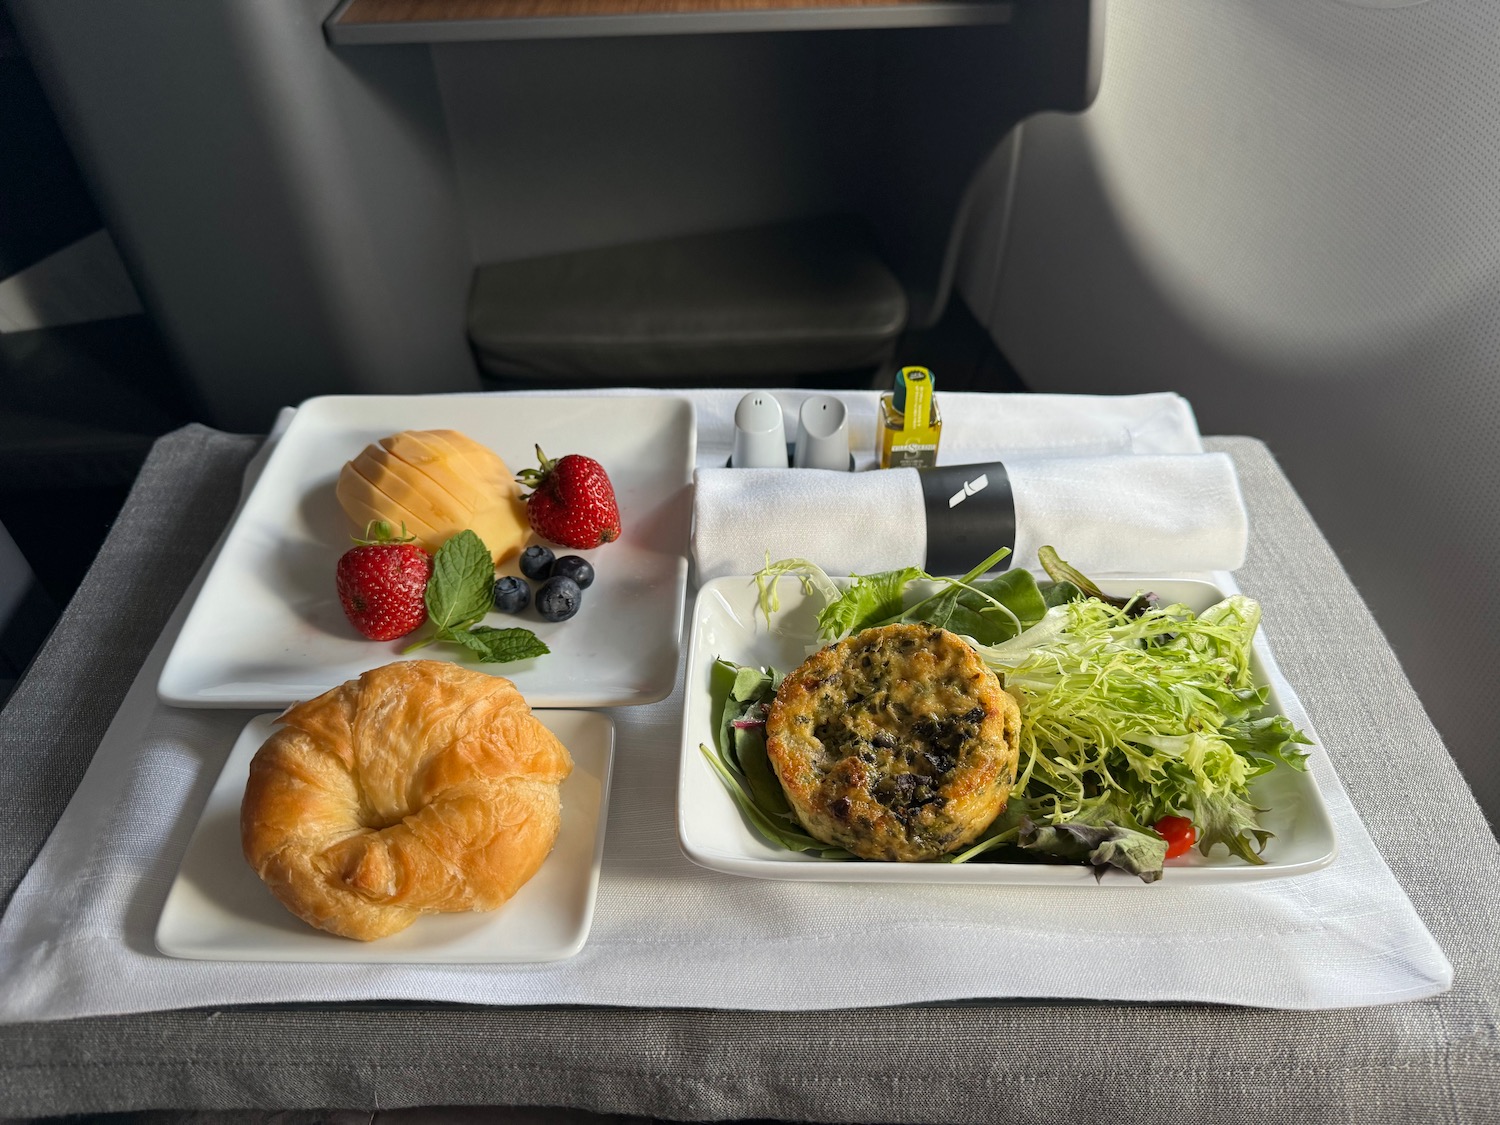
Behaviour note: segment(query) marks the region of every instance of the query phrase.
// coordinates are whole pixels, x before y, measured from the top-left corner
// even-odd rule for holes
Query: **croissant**
[[[387,664],[288,710],[252,762],[241,809],[241,839],[244,856],[272,892],[293,914],[321,930],[359,940],[372,940],[400,931],[426,913],[492,910],[505,902],[538,870],[556,840],[560,823],[560,784],[573,769],[569,751],[533,715],[511,681],[440,661],[410,661]]]

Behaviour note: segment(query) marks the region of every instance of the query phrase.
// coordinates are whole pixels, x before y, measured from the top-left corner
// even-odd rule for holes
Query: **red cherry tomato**
[[[1192,848],[1196,841],[1196,829],[1189,818],[1168,815],[1155,822],[1154,830],[1167,841],[1166,858],[1171,859],[1184,855]]]

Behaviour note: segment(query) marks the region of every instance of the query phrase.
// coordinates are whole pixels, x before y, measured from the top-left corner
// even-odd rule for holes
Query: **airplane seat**
[[[694,385],[818,380],[873,373],[888,364],[908,317],[905,290],[880,258],[867,225],[850,216],[826,217],[648,241],[485,265],[477,268],[468,307],[468,333],[480,372],[496,387],[584,386],[603,381],[643,385]]]
[[[841,259],[809,255],[798,300],[764,304],[765,270],[745,266],[687,327],[713,350],[671,371],[710,365],[701,377],[755,368],[734,340],[746,311],[776,312],[810,373],[883,351],[897,302],[882,267],[902,286],[910,329],[930,327],[947,299],[965,190],[974,172],[1016,121],[1044,109],[1081,110],[1096,89],[1102,0],[998,0],[994,4],[873,6],[830,24],[815,10],[761,32],[720,32],[708,11],[691,33],[540,37],[485,34],[484,19],[455,39],[331,47],[307,6],[237,0],[186,6],[71,5],[15,0],[7,7],[55,102],[128,267],[200,407],[200,420],[243,433],[264,430],[282,405],[314,395],[471,391],[482,386],[477,367],[572,386],[639,380],[619,372],[642,358],[620,326],[661,325],[667,289],[622,306],[574,284],[573,259],[550,264],[545,328],[602,326],[595,343],[543,357],[485,293],[516,297],[523,270],[475,274],[475,268],[647,243],[647,260],[620,273],[651,278],[666,270],[658,240],[771,226],[826,214],[856,214],[871,224],[874,244]],[[755,317],[750,348],[783,369],[793,362]],[[830,356],[806,326],[828,319],[829,335],[854,334],[848,350]],[[520,304],[536,310],[543,294],[526,292]],[[739,282],[753,300],[738,307]]]
[[[1012,197],[991,193],[984,206],[1009,208],[1008,239],[987,268],[969,270],[968,297],[1010,361],[1036,391],[1121,392],[1173,389],[1190,398],[1205,433],[1248,434],[1267,441],[1367,601],[1493,824],[1500,824],[1500,768],[1493,728],[1500,571],[1500,177],[1500,7],[1491,0],[1136,0],[1110,6],[1100,96],[1081,117],[1046,115],[1025,124]],[[1385,701],[1369,700],[1372,724]]]
[[[487,382],[502,386],[679,385],[830,384],[852,374],[866,385],[891,360],[903,329],[929,329],[940,317],[950,293],[970,180],[1017,121],[1042,109],[1077,110],[1089,104],[1098,80],[1101,0],[1017,0],[1001,22],[969,26],[786,35],[756,42],[778,84],[767,99],[779,108],[746,139],[756,157],[740,182],[705,177],[701,161],[712,136],[736,130],[728,120],[703,134],[696,116],[672,130],[685,91],[709,99],[712,76],[674,69],[703,44],[691,42],[586,47],[591,82],[607,82],[616,101],[642,107],[633,119],[612,121],[608,143],[597,142],[577,175],[589,183],[589,197],[575,213],[558,215],[553,194],[511,190],[519,207],[503,224],[562,244],[557,252],[484,259],[475,272],[467,308],[468,343]],[[503,168],[546,169],[529,177],[566,193],[567,169],[556,152],[556,136],[601,133],[594,107],[586,121],[542,113],[550,128],[473,120],[477,79],[463,57],[449,60],[449,108],[464,167],[486,126],[510,130]],[[557,65],[520,77],[533,58],[516,52],[510,73],[537,107],[580,104],[578,70]],[[754,214],[754,221],[714,225],[699,185],[707,186],[720,214]],[[600,225],[594,212],[611,215],[610,240],[592,243],[575,232]],[[680,226],[656,213],[672,198],[690,213]]]

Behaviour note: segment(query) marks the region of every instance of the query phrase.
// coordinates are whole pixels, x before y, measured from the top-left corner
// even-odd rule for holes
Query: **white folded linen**
[[[979,997],[1067,997],[1140,1001],[1199,1001],[1301,1009],[1381,1004],[1433,995],[1450,987],[1453,972],[1360,823],[1325,753],[1316,748],[1311,765],[1337,831],[1340,855],[1327,869],[1299,877],[1242,885],[1058,888],[796,883],[737,878],[696,867],[680,852],[674,827],[685,690],[658,704],[610,710],[618,734],[606,842],[593,931],[583,951],[567,961],[529,965],[305,964],[173,960],[154,951],[153,936],[161,908],[207,796],[248,712],[166,708],[156,697],[156,680],[198,583],[194,584],[139,673],[72,801],[0,921],[0,1023],[231,1004],[395,1000],[501,1004],[589,1004],[794,1010],[901,1004]],[[733,431],[713,422],[713,411],[738,395],[692,395],[709,416],[699,469],[724,463]],[[1117,404],[1125,433],[1142,415],[1140,398],[1084,405],[1094,434]],[[1309,726],[1296,695],[1272,665],[1270,675],[1291,721]],[[1165,395],[1153,397],[1174,425],[1191,418]],[[1141,451],[1195,453],[1196,434],[1177,430],[1174,449]],[[1047,407],[1062,422],[1063,402]]]
[[[963,464],[1023,455],[1074,455],[1197,453],[1204,449],[1190,404],[1170,391],[1126,396],[937,392],[943,419],[939,459],[941,464]],[[734,410],[745,392],[738,390],[692,391],[698,415],[699,466],[725,466],[733,450]],[[834,392],[847,406],[851,449],[859,469],[875,467],[879,395],[875,392]],[[773,391],[790,423],[787,441],[795,441],[797,415],[803,400],[816,391],[796,389]]]
[[[1019,457],[1004,460],[1014,507],[1014,542],[1002,520],[990,549],[1012,546],[1011,567],[1037,567],[1037,549],[1048,544],[1084,573],[1163,573],[1236,570],[1244,561],[1249,524],[1231,460],[1221,452],[1193,454]],[[804,557],[833,574],[861,574],[928,563],[930,539],[944,534],[938,522],[930,525],[917,469],[842,473],[823,470],[703,468],[696,473],[693,549],[698,581],[757,571],[768,558]],[[987,550],[968,562],[979,563]]]
[[[1205,455],[1190,405],[1170,392],[1127,396],[940,393],[943,426],[939,455],[940,465],[1005,462],[1015,493],[1017,542],[1010,566],[1036,566],[1036,547],[1049,544],[1086,573],[1202,572],[1234,569],[1242,563],[1247,535],[1245,513],[1232,466],[1223,455]],[[914,471],[874,471],[879,396],[873,392],[839,393],[848,407],[851,450],[859,472],[725,469],[733,447],[734,411],[743,391],[694,392],[700,424],[693,551],[698,582],[729,574],[755,572],[769,557],[806,557],[835,573],[868,573],[926,561],[926,515]],[[809,390],[774,391],[791,419]]]

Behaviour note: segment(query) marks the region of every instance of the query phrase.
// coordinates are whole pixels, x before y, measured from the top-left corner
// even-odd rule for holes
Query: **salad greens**
[[[1167,843],[1151,827],[1166,815],[1191,819],[1204,855],[1219,844],[1249,863],[1258,863],[1268,837],[1248,794],[1251,781],[1279,765],[1305,770],[1305,736],[1283,717],[1262,715],[1268,692],[1253,682],[1249,652],[1261,615],[1256,602],[1237,594],[1196,615],[1183,605],[1157,605],[1150,595],[1110,599],[1047,547],[1040,556],[1049,580],[1041,584],[1026,570],[982,578],[1007,552],[998,552],[960,579],[936,578],[914,567],[856,578],[843,590],[816,566],[798,558],[770,564],[758,574],[760,607],[769,619],[777,611],[776,578],[793,575],[825,603],[818,616],[819,639],[826,643],[891,622],[926,622],[963,635],[1021,704],[1020,772],[1006,809],[977,842],[937,862],[1029,858],[1119,868],[1151,881],[1161,876]],[[763,726],[782,673],[720,661],[712,674],[721,717],[716,748],[701,748],[749,820],[773,843],[830,858],[849,857],[805,834],[790,809],[765,753]]]

